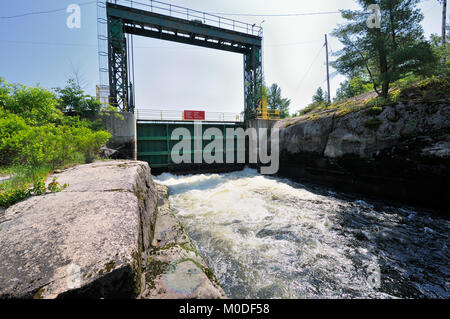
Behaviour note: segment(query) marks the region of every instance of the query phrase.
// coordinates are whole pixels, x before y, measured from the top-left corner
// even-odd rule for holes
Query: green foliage
[[[435,76],[423,79],[415,83],[408,86],[402,86],[396,94],[395,100],[398,101],[415,100],[429,102],[440,101],[440,100],[444,101],[450,99],[450,77],[443,75],[439,76]]]
[[[33,188],[31,189],[31,193],[37,196],[41,195],[46,192],[45,178],[44,176],[40,176],[35,180],[33,184]]]
[[[354,97],[363,93],[373,91],[373,84],[371,84],[369,80],[365,79],[361,76],[355,76],[341,83],[339,88],[337,89],[336,96],[335,100],[340,101],[349,98]]]
[[[443,46],[442,41],[442,36],[434,34],[431,35],[430,43],[432,47],[433,51],[438,58],[441,63],[440,63],[437,71],[442,74],[450,75],[450,23],[448,23],[446,27],[446,40]],[[442,64],[442,62],[445,58],[445,65]]]
[[[57,182],[57,178],[55,177],[53,177],[52,181],[49,183],[47,187],[48,191],[52,192],[53,193],[61,192],[64,189],[68,187],[68,184],[65,184],[61,185]]]
[[[0,184],[0,207],[2,207],[6,208],[30,196],[31,195],[31,191],[29,190],[27,186],[23,185],[19,187],[15,188],[6,189],[6,187],[2,184]]]
[[[400,0],[357,0],[363,11],[342,10],[342,17],[349,22],[338,27],[333,33],[345,47],[337,53],[338,57],[333,66],[341,73],[352,77],[356,74],[363,74],[369,78],[376,92],[384,98],[388,96],[390,83],[410,73],[424,75],[431,75],[435,69],[437,60],[429,43],[425,41],[420,23],[424,18],[417,6],[419,0],[404,1]],[[366,23],[371,12],[367,7],[372,4],[380,5],[382,19],[381,28],[369,28]]]
[[[290,100],[286,98],[282,98],[281,95],[281,88],[275,83],[271,85],[271,86],[267,91],[267,93],[268,107],[273,110],[279,110],[280,112],[280,116],[281,118],[285,118],[289,117],[289,112]]]
[[[327,102],[328,100],[328,95],[326,92],[325,93],[321,87],[319,87],[314,95],[313,94],[312,101],[314,103],[318,103]]]
[[[0,185],[0,207],[6,208],[28,197],[33,196],[38,196],[49,192],[53,193],[62,191],[64,189],[68,186],[67,184],[61,185],[57,182],[57,178],[53,176],[52,182],[49,183],[47,187],[45,184],[45,177],[48,173],[43,175],[33,176],[26,178],[25,180],[23,176],[14,177],[18,180],[12,182],[2,183]]]
[[[0,82],[0,106],[3,110],[23,117],[27,124],[34,125],[45,123],[54,122],[62,118],[62,113],[56,108],[57,102],[55,94],[49,90],[38,87],[28,87],[18,84],[9,84],[3,78]]]
[[[17,156],[20,151],[22,144],[20,140],[17,135],[28,127],[24,119],[14,114],[7,112],[0,108],[0,165],[5,165],[11,163],[11,160]]]
[[[106,143],[106,141],[111,137],[110,133],[103,131],[98,131],[94,132],[86,128],[77,128],[73,130],[74,138],[75,140],[76,150],[80,152],[84,155],[85,160],[89,163],[94,160],[101,146]]]
[[[74,79],[69,79],[65,88],[54,88],[58,96],[58,108],[69,115],[77,115],[81,117],[91,117],[99,113],[101,107],[101,103],[91,96],[85,94],[81,88]]]
[[[299,116],[304,115],[310,113],[314,111],[318,111],[325,110],[328,106],[328,104],[324,101],[320,102],[315,102],[310,104],[305,108],[299,111]]]
[[[53,169],[72,163],[83,161],[93,161],[100,148],[110,137],[109,132],[97,130],[101,127],[101,121],[90,121],[86,119],[81,119],[77,116],[66,116],[57,108],[58,102],[53,92],[40,88],[29,87],[8,84],[5,80],[0,79],[0,165],[18,165],[47,166]],[[96,110],[90,108],[89,112]]]

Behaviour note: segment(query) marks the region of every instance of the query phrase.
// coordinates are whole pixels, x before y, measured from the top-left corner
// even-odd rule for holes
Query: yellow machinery
[[[114,103],[112,98],[109,95],[109,87],[107,86],[96,85],[96,98],[100,103],[106,107],[106,106],[110,105],[115,107],[119,107],[118,103]],[[126,110],[127,105],[127,101],[124,101],[124,104]]]
[[[268,105],[267,98],[264,98],[262,101],[262,105],[260,105],[257,109],[257,119],[280,119],[280,111],[278,110],[268,109],[267,107]]]

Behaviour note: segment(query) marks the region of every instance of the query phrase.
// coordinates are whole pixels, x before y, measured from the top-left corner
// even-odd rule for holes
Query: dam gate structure
[[[204,119],[203,129],[214,126],[222,130],[226,140],[226,127],[244,127],[248,120],[257,118],[263,105],[262,100],[263,71],[262,54],[262,30],[261,26],[246,23],[195,10],[153,0],[142,2],[127,0],[109,0],[97,3],[99,9],[105,10],[105,18],[98,18],[99,24],[106,24],[106,36],[99,35],[99,40],[107,41],[107,52],[99,50],[100,59],[107,56],[108,64],[107,68],[100,65],[100,73],[108,75],[108,92],[107,103],[117,107],[120,112],[133,113],[136,117],[135,137],[136,141],[136,158],[147,161],[154,167],[162,168],[177,165],[171,162],[169,155],[173,144],[170,140],[171,132],[178,127],[184,127],[192,131],[195,121],[189,121],[183,118],[175,120],[157,119],[146,119],[136,113],[134,74],[133,44],[128,35],[135,35],[243,54],[244,95],[244,109],[241,117],[224,118],[210,121]]]

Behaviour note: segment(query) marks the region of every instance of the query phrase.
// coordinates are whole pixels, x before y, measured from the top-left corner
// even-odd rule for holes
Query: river
[[[229,298],[450,298],[450,282],[449,249],[450,223],[447,219],[409,208],[394,207],[381,201],[371,202],[334,192],[322,187],[299,184],[283,178],[263,176],[255,170],[247,168],[242,171],[222,174],[206,174],[179,176],[166,173],[154,178],[156,182],[167,185],[169,189],[171,207],[219,280]]]

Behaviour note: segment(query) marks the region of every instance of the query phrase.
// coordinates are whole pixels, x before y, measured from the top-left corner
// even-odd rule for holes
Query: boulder
[[[131,298],[139,296],[143,282],[142,269],[142,260],[146,260],[146,254],[150,251],[156,215],[156,192],[147,163],[135,161],[104,161],[73,167],[55,175],[61,184],[67,183],[69,186],[60,193],[53,193],[29,198],[7,209],[0,220],[0,263],[2,267],[0,273],[0,298],[61,298],[68,297],[101,298]]]

